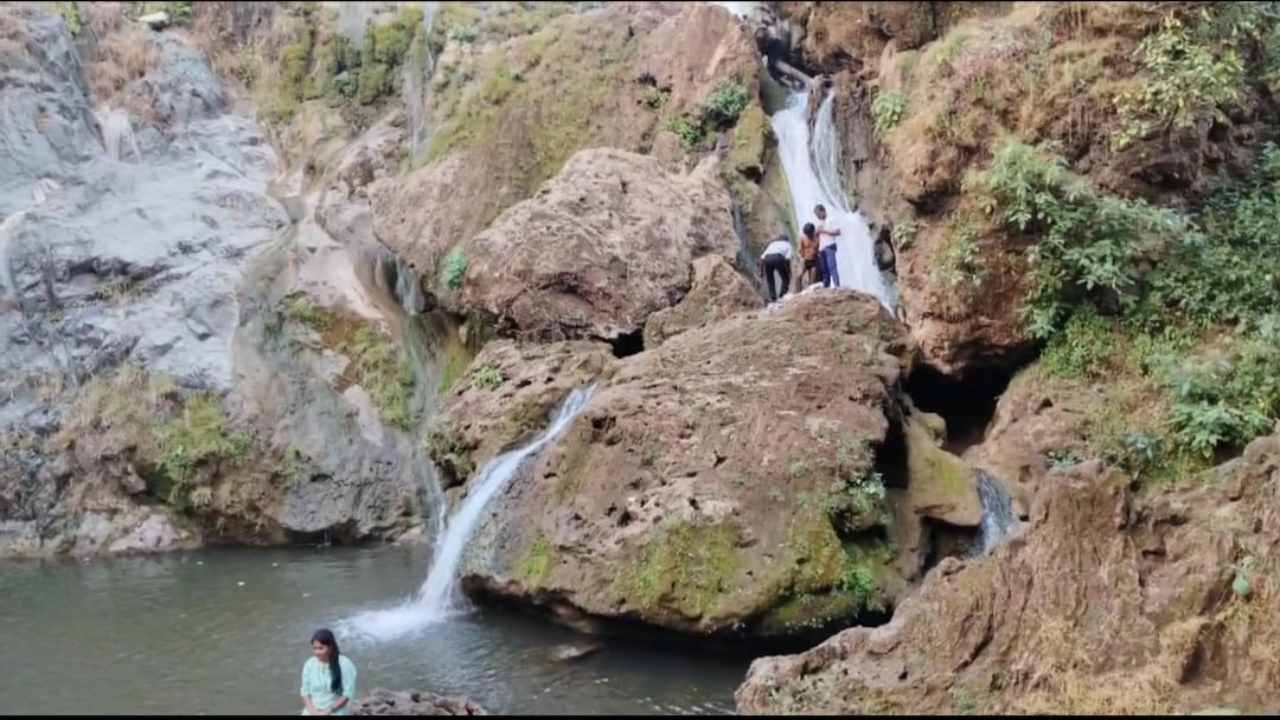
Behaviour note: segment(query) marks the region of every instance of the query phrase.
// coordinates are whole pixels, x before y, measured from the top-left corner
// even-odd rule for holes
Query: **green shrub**
[[[892,91],[878,93],[872,102],[871,111],[875,132],[882,136],[887,133],[898,124],[905,110],[905,98],[901,93]]]
[[[676,134],[680,141],[683,148],[688,152],[693,152],[701,146],[705,138],[702,124],[697,120],[686,115],[670,119],[665,128]]]
[[[165,501],[175,505],[184,505],[196,468],[203,464],[241,457],[249,448],[249,438],[242,433],[230,433],[229,423],[217,398],[209,394],[200,394],[188,398],[180,414],[155,430],[159,456],[159,466],[169,484],[163,493]]]
[[[1181,237],[1187,242],[1198,242],[1201,236],[1185,217],[1172,210],[1155,208],[1140,200],[1129,200],[1101,193],[1068,172],[1063,159],[1010,140],[997,150],[990,169],[976,177],[976,186],[988,195],[987,208],[1011,231],[1039,235],[1039,241],[1028,250],[1033,288],[1022,312],[1032,336],[1046,339],[1058,331],[1073,306],[1088,298],[1100,298],[1110,293],[1128,308],[1135,301],[1136,261],[1142,251],[1153,251],[1166,239]]]
[[[449,29],[447,36],[451,40],[465,44],[468,44],[475,41],[478,36],[478,29],[474,26],[457,26]]]
[[[1170,423],[1181,447],[1209,458],[1220,445],[1241,446],[1256,437],[1270,432],[1280,411],[1280,331],[1280,320],[1266,330],[1241,339],[1226,357],[1217,357],[1204,360],[1185,360],[1165,370],[1164,378],[1173,393],[1174,401],[1170,414]]]
[[[475,369],[471,373],[471,387],[482,390],[493,390],[501,386],[505,379],[501,371],[495,366],[486,364]]]
[[[1145,70],[1145,78],[1140,90],[1122,94],[1118,99],[1124,130],[1112,136],[1112,149],[1121,149],[1156,128],[1191,127],[1200,121],[1222,114],[1218,106],[1238,99],[1244,76],[1244,65],[1234,48],[1226,48],[1216,55],[1208,45],[1198,42],[1178,19],[1168,16],[1162,29],[1144,38],[1135,53]]]
[[[359,384],[367,391],[386,422],[402,429],[408,429],[415,419],[410,406],[414,378],[411,366],[400,355],[400,351],[393,341],[371,326],[363,326],[356,332],[351,343],[342,349],[352,358]]]
[[[739,82],[733,81],[720,84],[712,93],[702,107],[702,116],[704,124],[709,123],[717,127],[726,127],[735,123],[739,116],[749,103],[749,98],[746,88]]]
[[[891,230],[891,238],[893,246],[898,250],[905,250],[910,248],[914,243],[918,229],[916,223],[912,220],[908,218],[899,221],[894,224]]]
[[[443,285],[449,289],[455,291],[460,289],[468,266],[468,262],[463,245],[455,245],[444,258],[441,275]]]
[[[1115,351],[1116,338],[1113,333],[1113,323],[1096,314],[1091,307],[1084,307],[1073,314],[1061,333],[1055,335],[1045,349],[1041,357],[1043,368],[1051,375],[1067,377],[1091,376],[1098,377],[1105,375],[1108,361]]]
[[[952,289],[966,287],[974,289],[980,286],[986,275],[986,270],[982,267],[979,250],[976,240],[977,234],[972,225],[964,224],[951,235],[943,249],[933,270],[934,277],[941,283]]]
[[[80,11],[78,2],[70,1],[64,1],[55,3],[56,11],[63,19],[70,33],[73,37],[79,36],[84,26],[84,21]]]

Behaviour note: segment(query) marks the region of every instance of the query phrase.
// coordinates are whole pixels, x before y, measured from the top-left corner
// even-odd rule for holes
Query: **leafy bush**
[[[965,286],[975,289],[980,286],[985,277],[986,271],[981,267],[978,247],[976,241],[976,231],[970,224],[961,226],[951,237],[942,251],[933,271],[936,279],[941,283],[953,289]]]
[[[1169,420],[1180,445],[1207,458],[1221,445],[1241,446],[1254,438],[1269,432],[1280,410],[1280,331],[1280,322],[1275,322],[1265,331],[1244,339],[1228,357],[1198,361],[1186,361],[1166,371],[1166,382],[1170,385],[1175,397]]]
[[[702,118],[704,122],[720,127],[726,127],[736,122],[739,116],[749,103],[749,97],[746,89],[740,82],[735,81],[719,84],[702,107]]]
[[[1113,334],[1113,323],[1096,314],[1091,307],[1085,307],[1074,313],[1060,334],[1056,334],[1041,356],[1043,366],[1050,375],[1067,377],[1090,376],[1100,377],[1104,375],[1107,364],[1115,350],[1115,338]]]
[[[1223,188],[1211,199],[1201,219],[1206,238],[1197,237],[1177,245],[1169,258],[1152,272],[1149,302],[1155,311],[1170,307],[1175,308],[1188,319],[1202,326],[1227,322],[1248,324],[1253,319],[1262,317],[1280,306],[1280,244],[1274,240],[1280,235],[1280,150],[1268,143],[1261,154],[1257,171],[1251,179],[1240,186]]]
[[[1033,337],[1048,338],[1058,331],[1074,305],[1082,299],[1110,293],[1125,306],[1133,305],[1137,270],[1134,264],[1142,252],[1152,250],[1166,238],[1179,237],[1190,243],[1202,242],[1202,236],[1183,216],[1172,210],[1153,207],[1140,200],[1129,200],[1101,193],[1068,172],[1063,159],[1010,140],[997,150],[990,169],[976,177],[976,185],[989,196],[987,207],[1008,229],[1040,235],[1040,241],[1028,249],[1033,288],[1023,313]]]
[[[883,136],[899,123],[905,109],[905,98],[902,93],[894,91],[878,93],[872,103],[871,110],[874,128],[877,134]]]
[[[344,348],[344,352],[351,356],[359,384],[367,391],[386,423],[408,430],[414,419],[410,406],[414,379],[411,366],[401,358],[396,344],[373,327],[366,326],[360,328],[355,334],[352,342]]]
[[[856,515],[863,515],[876,509],[885,496],[885,488],[881,474],[872,469],[873,453],[871,446],[866,440],[844,437],[839,440],[836,449],[836,467],[837,479],[833,495],[837,502],[836,509],[845,506]]]
[[[908,249],[913,245],[918,229],[914,221],[910,219],[905,219],[894,223],[891,232],[891,238],[893,246],[898,250],[904,250]]]
[[[230,433],[229,423],[217,398],[206,393],[189,398],[178,416],[156,429],[160,468],[169,482],[164,500],[175,505],[184,505],[196,468],[202,464],[241,457],[249,446],[249,438],[242,433]]]
[[[666,128],[677,135],[681,142],[682,147],[688,152],[693,152],[700,147],[704,139],[704,132],[702,124],[698,121],[685,115],[669,120]]]
[[[468,263],[464,248],[460,245],[455,245],[445,257],[442,269],[442,280],[444,285],[451,290],[456,290],[460,289],[467,269]]]
[[[450,28],[447,35],[449,39],[461,43],[468,44],[475,41],[478,36],[478,29],[474,26],[458,26]]]
[[[1135,53],[1147,74],[1140,90],[1121,94],[1118,100],[1121,114],[1125,121],[1124,130],[1112,137],[1112,149],[1120,149],[1157,127],[1191,127],[1201,120],[1220,114],[1219,106],[1237,98],[1243,81],[1244,66],[1234,48],[1227,48],[1217,57],[1208,45],[1199,43],[1178,19],[1169,17],[1160,31],[1144,38]]]
[[[471,387],[482,390],[493,390],[499,387],[505,380],[501,371],[495,366],[486,364],[475,369],[471,374]]]

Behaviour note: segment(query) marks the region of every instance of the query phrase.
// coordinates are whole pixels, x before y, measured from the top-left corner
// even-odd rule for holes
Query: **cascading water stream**
[[[861,214],[851,209],[845,199],[838,169],[840,147],[834,121],[833,95],[828,95],[820,107],[811,138],[808,120],[809,92],[805,91],[791,94],[784,108],[771,116],[771,125],[778,140],[780,157],[788,182],[797,229],[814,220],[813,208],[820,203],[826,207],[830,224],[842,231],[837,241],[837,262],[841,285],[873,295],[892,312],[890,293],[874,260],[873,244],[868,225]]]
[[[1006,538],[1009,534],[1017,529],[1019,522],[1013,512],[1010,498],[1000,483],[983,470],[977,470],[977,487],[982,511],[980,544],[977,555],[987,555]]]
[[[136,160],[141,162],[142,156],[133,131],[128,112],[123,109],[104,107],[97,108],[94,113],[102,132],[104,146],[106,151],[114,160],[121,161],[125,160],[125,150],[131,150]]]
[[[527,443],[491,459],[479,470],[466,497],[438,539],[430,572],[416,596],[398,607],[366,612],[352,618],[342,624],[346,631],[356,635],[384,641],[415,631],[466,610],[465,601],[457,589],[457,569],[463,553],[491,499],[509,483],[526,460],[534,456],[563,433],[589,401],[594,391],[594,385],[572,390],[554,414],[548,428]]]
[[[434,71],[435,59],[430,46],[430,35],[434,21],[439,9],[439,2],[430,1],[419,4],[423,14],[419,40],[415,40],[413,65],[405,71],[405,96],[409,117],[410,159],[416,160],[427,139],[426,120],[430,105],[431,78]]]

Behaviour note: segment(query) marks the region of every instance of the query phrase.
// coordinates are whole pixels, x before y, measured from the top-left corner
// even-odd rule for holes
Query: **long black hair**
[[[336,638],[329,629],[322,628],[315,631],[310,639],[312,643],[319,642],[330,649],[329,665],[331,677],[331,691],[336,694],[342,694],[343,689],[342,674],[339,661],[340,653]]]

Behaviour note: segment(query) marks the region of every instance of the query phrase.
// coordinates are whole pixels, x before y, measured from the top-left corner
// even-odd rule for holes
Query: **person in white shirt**
[[[820,204],[815,206],[814,210],[817,220],[815,227],[819,242],[818,267],[819,275],[824,287],[839,287],[840,283],[837,264],[837,242],[835,238],[841,235],[841,230],[829,224],[825,207]]]
[[[765,280],[767,284],[770,302],[776,301],[780,295],[785,295],[790,287],[790,270],[792,254],[792,250],[789,237],[783,234],[768,245],[758,261],[758,270]],[[781,283],[781,290],[780,294],[775,288],[775,273],[779,276]]]

